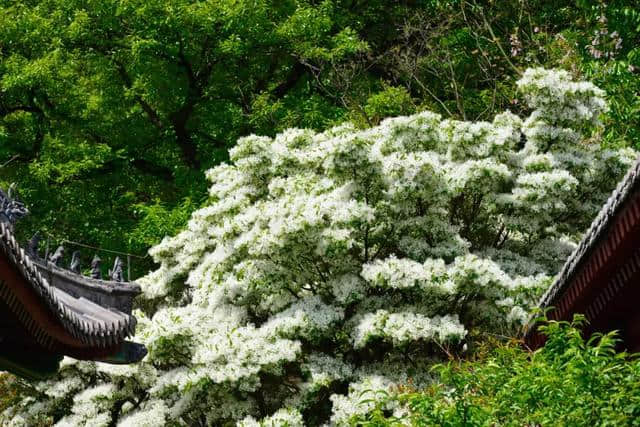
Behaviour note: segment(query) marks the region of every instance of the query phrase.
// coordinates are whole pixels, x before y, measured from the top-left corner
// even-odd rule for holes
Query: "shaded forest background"
[[[21,196],[33,213],[19,228],[23,240],[38,229],[51,238],[52,247],[64,239],[145,256],[148,248],[181,228],[195,209],[207,200],[205,170],[228,159],[227,151],[238,137],[253,133],[271,135],[290,127],[322,129],[349,120],[364,128],[376,124],[383,118],[428,109],[456,119],[489,120],[498,111],[522,112],[512,84],[527,66],[560,67],[595,83],[608,92],[610,108],[603,137],[606,144],[640,146],[640,13],[635,0],[594,1],[528,0],[490,1],[462,0],[387,1],[214,0],[5,0],[0,7],[0,186],[18,182]],[[135,278],[154,267],[149,257],[134,262]],[[85,250],[85,266],[93,254]]]

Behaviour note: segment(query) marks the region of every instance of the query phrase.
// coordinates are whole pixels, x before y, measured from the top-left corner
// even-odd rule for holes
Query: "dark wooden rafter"
[[[542,298],[539,304],[540,309],[549,309],[547,317],[552,320],[570,320],[575,313],[584,314],[589,323],[585,330],[586,334],[619,330],[624,341],[624,346],[630,350],[640,350],[640,328],[636,325],[640,317],[640,289],[637,285],[640,280],[640,158],[629,171],[603,207],[573,254],[568,259],[552,285]],[[525,335],[526,343],[533,348],[539,348],[544,342],[544,337],[538,333],[534,325],[530,325]]]

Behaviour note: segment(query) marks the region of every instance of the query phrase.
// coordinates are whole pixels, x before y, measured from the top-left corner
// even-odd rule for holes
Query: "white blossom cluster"
[[[266,417],[259,421],[250,416],[237,423],[237,427],[284,427],[282,426],[291,427],[302,427],[305,425],[302,416],[298,410],[288,408],[276,411],[273,415]]]
[[[428,112],[385,120],[378,126],[361,131],[348,124],[320,133],[292,128],[274,137],[250,136],[240,139],[230,153],[232,162],[209,170],[210,203],[194,213],[185,230],[150,250],[160,267],[139,281],[146,299],[135,338],[150,350],[143,363],[124,367],[68,361],[56,380],[38,385],[43,395],[36,407],[29,399],[2,414],[8,425],[27,425],[48,415],[65,413],[65,417],[48,419],[61,425],[224,425],[259,426],[342,425],[372,403],[361,404],[363,393],[391,393],[400,385],[430,382],[428,366],[446,352],[461,352],[473,330],[517,327],[575,245],[576,241],[636,155],[630,150],[607,151],[591,141],[605,104],[602,91],[590,83],[574,82],[565,71],[535,69],[526,71],[518,85],[532,113],[524,119],[506,111],[490,122],[460,122]]]

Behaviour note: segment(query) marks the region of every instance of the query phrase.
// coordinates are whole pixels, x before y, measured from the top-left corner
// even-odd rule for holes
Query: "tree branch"
[[[44,113],[42,109],[36,106],[32,105],[21,105],[10,107],[4,107],[0,105],[0,116],[3,117],[12,113],[21,111],[24,112],[28,112],[37,114],[44,115]]]
[[[163,128],[163,124],[161,119],[157,112],[139,95],[135,93],[134,98],[136,101],[147,115],[149,119],[156,128],[161,129]],[[128,90],[133,88],[133,83],[131,78],[128,74],[123,64],[119,62],[114,60],[118,73]]]
[[[282,98],[290,90],[297,84],[300,79],[304,75],[306,71],[306,67],[300,62],[296,62],[292,68],[290,72],[285,81],[278,85],[273,91],[274,96],[277,98]]]

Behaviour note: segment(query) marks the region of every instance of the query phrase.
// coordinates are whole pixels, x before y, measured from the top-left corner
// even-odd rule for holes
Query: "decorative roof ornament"
[[[124,281],[123,276],[123,263],[120,257],[116,257],[114,263],[114,265],[113,270],[110,270],[110,276],[111,280],[118,282],[122,282]]]
[[[57,266],[60,266],[63,258],[64,256],[64,248],[63,246],[59,246],[56,250],[54,254],[49,257],[49,262]]]
[[[74,251],[72,255],[72,259],[70,265],[69,270],[77,274],[81,274],[80,257],[80,252],[78,251]]]
[[[28,215],[29,211],[22,202],[13,197],[16,190],[16,184],[11,184],[7,193],[0,189],[0,221],[9,224],[12,229],[18,220]]]
[[[101,279],[101,270],[100,266],[101,264],[101,260],[97,254],[95,254],[94,257],[91,262],[91,273],[90,277],[94,279]]]
[[[32,237],[29,241],[27,247],[27,252],[32,256],[36,258],[39,258],[38,252],[39,242],[40,242],[42,237],[39,231],[32,236]]]

